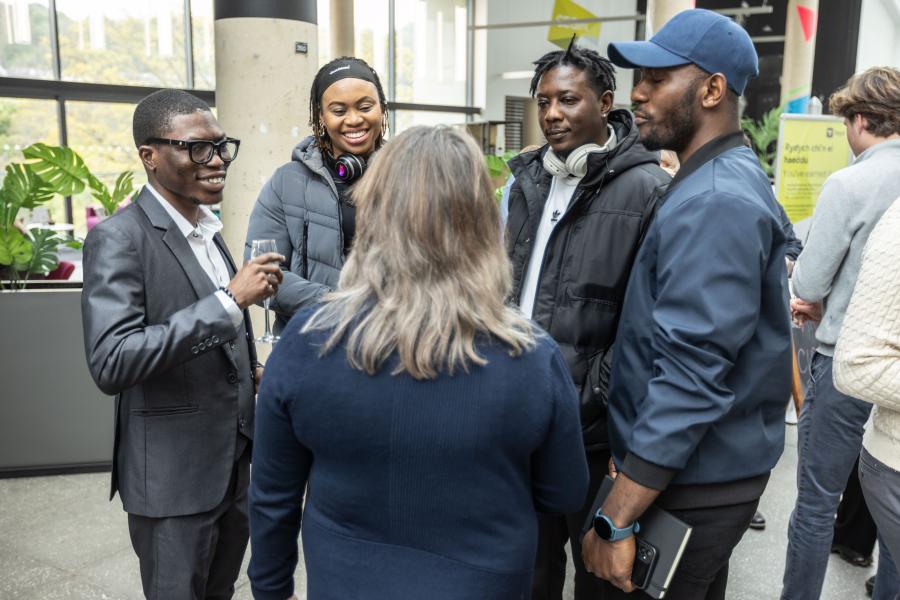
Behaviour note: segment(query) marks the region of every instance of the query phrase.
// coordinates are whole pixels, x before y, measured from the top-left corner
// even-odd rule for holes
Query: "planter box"
[[[32,474],[109,469],[112,458],[114,418],[113,399],[103,394],[94,384],[88,371],[84,351],[80,305],[81,289],[0,292],[0,403],[0,477]]]

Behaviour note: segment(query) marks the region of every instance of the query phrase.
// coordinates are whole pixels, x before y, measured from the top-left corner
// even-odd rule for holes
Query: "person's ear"
[[[709,109],[714,108],[721,104],[725,99],[727,94],[727,81],[724,75],[720,73],[714,73],[706,79],[704,83],[700,86],[701,94],[701,103],[703,107]]]
[[[150,172],[155,172],[158,159],[158,155],[155,146],[148,144],[138,146],[139,157],[145,168]]]
[[[599,99],[600,109],[602,114],[605,119],[608,114],[612,109],[614,102],[614,96],[612,90],[607,90],[600,95]]]
[[[856,134],[860,135],[867,130],[868,126],[868,122],[867,118],[863,115],[858,113],[854,117],[853,121],[853,125],[856,130]]]

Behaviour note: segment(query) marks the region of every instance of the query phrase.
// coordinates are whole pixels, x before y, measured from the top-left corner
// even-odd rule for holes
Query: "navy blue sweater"
[[[343,345],[319,358],[324,332],[299,333],[310,312],[302,311],[289,323],[268,362],[258,400],[250,498],[252,556],[249,571],[254,598],[283,600],[292,594],[304,491],[310,489],[302,516],[302,534],[310,600],[419,599],[528,599],[537,538],[537,512],[565,513],[580,509],[586,499],[588,476],[580,430],[577,396],[567,368],[554,341],[543,335],[534,350],[515,358],[499,343],[482,343],[478,348],[489,364],[432,380],[417,381],[408,375],[391,376],[395,357],[374,377],[349,367]]]

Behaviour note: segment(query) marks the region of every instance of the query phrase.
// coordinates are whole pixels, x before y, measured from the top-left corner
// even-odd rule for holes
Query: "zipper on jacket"
[[[301,267],[301,277],[308,280],[308,265],[309,261],[308,256],[308,231],[309,223],[308,218],[304,218],[301,240],[301,254],[302,258]]]
[[[584,189],[576,190],[575,194],[566,211],[550,232],[543,250],[542,261],[539,269],[538,278],[536,283],[534,303],[532,310],[532,320],[537,321],[535,318],[535,310],[539,296],[542,281],[548,256],[547,251],[555,237],[556,233],[560,230],[562,225],[566,222],[566,218],[571,214],[584,195]],[[555,310],[550,312],[550,317],[546,325],[546,330],[549,332],[552,326],[553,315],[555,314]],[[557,286],[554,295],[554,299],[558,295],[559,289],[559,283],[557,280]],[[534,251],[534,245],[531,250]],[[565,247],[563,252],[565,256]]]
[[[585,188],[583,188],[579,185],[565,212],[551,231],[546,243],[536,285],[535,296],[535,307],[538,299],[547,258],[547,249],[549,248],[557,233],[567,221],[575,211],[582,199],[588,195]],[[607,175],[614,171],[604,172],[604,173],[597,185],[590,193],[595,196],[599,196],[605,185]],[[545,329],[549,332],[552,327],[553,317],[556,311],[555,310],[550,313],[550,318]],[[556,288],[554,291],[554,298],[558,297],[559,291],[559,279]],[[568,238],[563,251],[564,256],[568,248]],[[534,318],[534,307],[532,313],[532,320],[538,321]],[[604,168],[608,165],[604,164]]]

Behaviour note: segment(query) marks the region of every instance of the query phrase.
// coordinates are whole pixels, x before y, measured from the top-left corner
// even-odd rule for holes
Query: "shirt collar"
[[[199,208],[199,213],[198,224],[196,228],[164,198],[154,188],[149,182],[145,186],[159,202],[169,215],[178,228],[185,237],[189,237],[196,232],[204,238],[210,239],[223,228],[223,224],[211,211],[208,207],[201,205]]]

